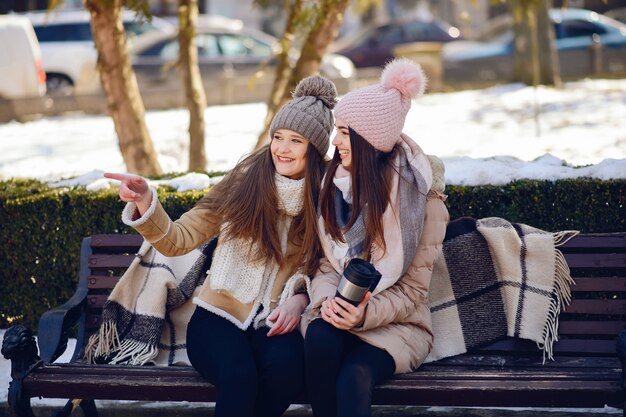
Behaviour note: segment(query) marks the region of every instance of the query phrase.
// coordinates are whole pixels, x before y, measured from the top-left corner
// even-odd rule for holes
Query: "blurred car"
[[[42,96],[45,92],[45,73],[43,72],[40,48],[32,26],[28,19],[14,15],[0,15],[0,99],[7,99]]]
[[[243,27],[241,21],[230,19],[216,21],[209,19],[199,19],[195,42],[198,49],[198,62],[206,91],[217,88],[223,88],[225,79],[236,80],[243,86],[258,85],[263,84],[267,87],[272,82],[274,74],[275,58],[278,51],[278,40],[272,36],[262,32]],[[148,33],[137,38],[131,51],[132,65],[141,91],[173,91],[181,89],[181,79],[175,68],[178,59],[179,45],[176,34]],[[321,74],[337,82],[354,78],[355,70],[351,61],[343,56],[326,54],[321,64]],[[266,100],[268,91],[250,88],[250,94],[255,93],[257,97]]]
[[[24,14],[31,22],[40,43],[48,93],[66,95],[75,92],[87,93],[97,91],[99,87],[99,81],[96,67],[97,55],[91,32],[89,11],[83,10],[62,10],[46,12],[44,11],[30,12]],[[173,32],[176,28],[171,24],[154,16],[151,21],[138,20],[135,12],[125,9],[122,15],[123,24],[128,36],[132,38],[148,31],[156,31]]]
[[[581,9],[551,9],[549,15],[554,25],[556,46],[562,77],[571,78],[589,76],[596,72],[609,73],[626,73],[626,25],[592,11]],[[477,41],[462,41],[452,42],[444,46],[443,51],[444,78],[447,83],[506,81],[511,80],[513,75],[514,38],[511,21],[508,17],[497,20]]]
[[[367,27],[353,35],[346,36],[336,41],[331,48],[332,52],[345,56],[351,60],[357,68],[368,67],[381,67],[394,58],[393,50],[397,45],[416,42],[448,42],[460,39],[461,34],[459,29],[444,22],[434,19],[413,19],[411,20],[392,21]]]

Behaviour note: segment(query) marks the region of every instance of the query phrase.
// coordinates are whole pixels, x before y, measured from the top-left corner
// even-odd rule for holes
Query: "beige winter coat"
[[[366,307],[363,325],[350,331],[367,343],[385,350],[393,357],[395,364],[395,373],[407,373],[420,366],[432,348],[433,338],[430,311],[428,307],[428,292],[433,266],[441,251],[449,215],[444,203],[445,197],[441,192],[430,189],[425,211],[424,227],[415,257],[407,271],[395,284],[372,297]],[[319,312],[322,302],[328,298],[334,297],[340,276],[325,258],[321,263],[319,272],[311,282],[311,302],[301,321],[301,328],[303,335],[312,320],[320,317]]]
[[[219,232],[221,224],[219,220],[211,210],[195,207],[185,213],[177,220],[173,222],[163,208],[153,191],[153,199],[149,210],[140,219],[132,220],[136,205],[129,203],[123,214],[124,221],[133,227],[164,256],[178,256],[190,252],[206,242]],[[199,300],[219,309],[243,323],[249,320],[253,312],[254,302],[246,304],[240,302],[225,290],[213,290],[210,286],[210,274],[202,286],[197,296]],[[271,310],[276,307],[283,291],[285,284],[298,268],[299,264],[297,257],[298,248],[293,242],[292,236],[288,236],[288,242],[283,265],[278,271],[271,292]]]

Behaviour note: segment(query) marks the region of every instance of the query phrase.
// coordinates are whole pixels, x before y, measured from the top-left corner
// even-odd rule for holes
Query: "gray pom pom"
[[[332,110],[337,102],[337,91],[333,82],[317,74],[302,79],[298,84],[293,94],[293,98],[308,96],[314,96],[321,100],[328,108]]]

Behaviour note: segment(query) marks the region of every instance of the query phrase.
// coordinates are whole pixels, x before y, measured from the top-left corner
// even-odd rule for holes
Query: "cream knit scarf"
[[[226,291],[243,304],[249,304],[258,298],[267,280],[276,274],[279,266],[274,262],[268,262],[264,259],[257,261],[252,260],[258,251],[260,243],[254,242],[250,239],[236,238],[228,239],[221,235],[219,243],[214,253],[212,266],[209,272],[210,276],[210,285],[213,290]],[[287,233],[291,223],[291,219],[300,213],[303,207],[304,179],[293,180],[276,173],[275,178],[279,211],[285,214],[288,218],[285,225],[279,225],[279,232],[282,228],[281,239],[282,252],[285,252],[287,245]],[[223,224],[221,230],[225,229],[228,224]]]

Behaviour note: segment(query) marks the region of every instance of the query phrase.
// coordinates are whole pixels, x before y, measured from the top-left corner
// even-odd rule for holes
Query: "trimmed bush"
[[[35,180],[9,180],[0,183],[0,283],[3,295],[0,299],[0,329],[19,322],[36,329],[38,319],[43,312],[68,300],[74,292],[78,277],[80,247],[83,237],[99,233],[135,233],[121,222],[120,217],[123,203],[119,201],[116,190],[91,192],[81,188],[52,188]],[[463,216],[482,218],[494,216],[552,231],[572,229],[588,232],[626,231],[626,180],[603,181],[588,179],[554,181],[518,181],[502,186],[449,186],[446,191],[448,195],[447,205],[452,219]],[[201,191],[176,192],[166,187],[160,187],[159,198],[168,213],[175,219],[192,207],[205,192]]]

